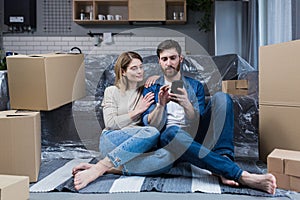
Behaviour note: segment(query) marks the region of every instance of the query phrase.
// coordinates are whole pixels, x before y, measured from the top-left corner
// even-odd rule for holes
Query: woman
[[[101,134],[99,147],[101,152],[105,157],[96,164],[82,163],[73,168],[72,172],[74,176],[74,185],[76,190],[80,190],[105,173],[120,173],[126,175],[149,175],[160,174],[168,171],[171,167],[171,160],[173,160],[170,153],[163,149],[159,149],[151,152],[150,150],[154,149],[159,139],[160,133],[156,128],[139,126],[141,122],[141,114],[154,102],[154,95],[152,92],[142,97],[142,93],[143,86],[141,85],[144,75],[144,70],[142,66],[143,61],[140,55],[134,52],[124,52],[118,58],[114,68],[116,76],[115,85],[106,88],[102,105],[103,106],[104,122],[106,127]]]

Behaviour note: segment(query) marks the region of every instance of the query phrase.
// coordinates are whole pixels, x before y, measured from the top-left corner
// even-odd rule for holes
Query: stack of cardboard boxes
[[[295,151],[276,149],[272,151],[272,153],[267,157],[268,167],[268,172],[272,173],[276,178],[277,180],[277,187],[280,188],[288,190],[293,190],[299,192],[300,192],[300,170],[299,172],[300,164],[300,151]]]
[[[299,54],[300,46],[300,40],[266,46],[260,47],[259,80],[259,145],[260,159],[267,162],[267,157],[274,149],[278,149],[300,151],[300,86],[299,88],[300,82],[299,76],[300,70],[300,58]],[[289,154],[282,154],[282,160],[288,159]],[[275,163],[268,163],[268,167],[272,169],[274,164]],[[283,184],[279,182],[285,180],[281,177],[278,184],[282,186]],[[274,171],[278,173],[283,175],[283,171]],[[298,161],[298,169],[300,168],[300,164]]]
[[[83,54],[41,54],[39,55],[17,55],[7,57],[8,75],[8,84],[11,110],[4,111],[0,112],[0,174],[27,176],[29,177],[30,182],[37,182],[41,159],[41,126],[40,111],[50,111],[85,96],[85,79],[84,58]]]

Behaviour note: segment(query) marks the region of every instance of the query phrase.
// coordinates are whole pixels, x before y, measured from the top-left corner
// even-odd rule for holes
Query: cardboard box
[[[29,176],[31,182],[37,181],[39,173],[41,158],[41,126],[40,113],[38,112],[20,111],[10,110],[8,111],[0,111],[0,116],[0,174],[18,175],[25,176]]]
[[[268,155],[267,159],[268,169],[269,172],[274,172],[280,174],[284,174],[284,160],[286,153],[286,151],[284,150],[275,149]]]
[[[37,55],[22,55],[8,56],[7,59],[9,92],[11,108],[13,109],[34,110],[52,110],[66,104],[85,96],[85,79],[84,58],[83,54],[41,54]]]
[[[261,160],[266,161],[267,155],[271,153],[275,148],[300,151],[300,133],[299,135],[300,129],[300,107],[276,106],[260,105],[259,110],[259,155]]]
[[[300,80],[299,78],[300,70],[299,66],[300,62],[300,58],[299,54],[300,48],[300,40],[293,41],[282,43],[265,46],[260,47],[259,52],[259,98],[260,104],[265,105],[272,105],[295,106],[300,106]]]
[[[290,179],[290,189],[297,192],[300,192],[300,179],[299,177],[295,177],[291,176]]]
[[[300,191],[300,171],[299,173],[300,165],[300,151],[294,151],[279,149],[274,149],[268,156],[267,160],[268,172],[272,173],[276,178],[277,180],[277,184],[278,188],[286,189],[289,190]]]
[[[291,189],[290,182],[290,176],[285,174],[282,174],[270,171],[270,173],[271,173],[276,177],[276,181],[277,187],[282,189],[289,190]]]
[[[246,80],[225,80],[227,81],[222,81],[222,92],[235,95],[247,95],[248,93],[248,81]]]
[[[298,177],[300,177],[300,170],[299,172],[300,166],[300,151],[295,151],[279,149],[274,149],[268,156],[267,161],[268,167],[268,171],[280,173]]]
[[[0,175],[0,200],[25,200],[29,199],[29,178],[25,176],[16,176],[4,175]]]
[[[293,155],[298,156],[291,159],[287,159],[285,162],[285,174],[287,174],[293,176],[300,177],[300,152],[298,151],[293,153],[295,154]]]

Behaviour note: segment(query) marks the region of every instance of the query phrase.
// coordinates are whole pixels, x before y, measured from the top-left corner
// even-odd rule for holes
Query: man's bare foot
[[[276,184],[276,178],[271,174],[270,173],[266,174],[251,174],[245,171],[243,171],[243,172],[239,180],[239,181],[241,184],[249,186],[249,187],[262,190],[271,194],[275,194],[277,185]]]
[[[239,186],[239,183],[233,180],[227,179],[222,176],[220,176],[221,181],[223,184],[236,187]]]

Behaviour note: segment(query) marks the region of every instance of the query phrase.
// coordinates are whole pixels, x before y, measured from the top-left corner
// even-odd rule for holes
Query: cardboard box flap
[[[57,52],[53,52],[55,53],[41,54],[32,54],[27,56],[29,57],[33,57],[33,58],[37,57],[41,57],[46,58],[55,57],[55,58],[60,56],[62,57],[69,56],[82,55],[83,57],[83,54],[77,53],[69,53]]]
[[[15,117],[20,117],[33,116],[39,113],[40,112],[27,111],[11,110],[6,110],[8,111],[4,111],[0,112],[0,118]]]
[[[54,57],[63,56],[61,57],[65,56],[69,56],[80,55],[80,53],[69,53],[57,52],[53,52],[55,53],[39,54],[35,54],[25,55],[21,54],[9,56],[7,58],[9,59],[13,57],[14,58],[47,58]],[[83,55],[82,53],[81,55]]]

